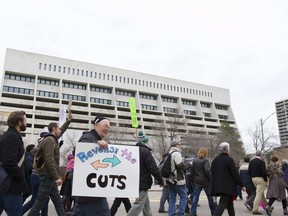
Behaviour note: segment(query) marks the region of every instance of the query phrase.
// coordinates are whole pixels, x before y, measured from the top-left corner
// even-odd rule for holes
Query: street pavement
[[[149,191],[149,195],[151,207],[153,215],[154,216],[162,216],[169,215],[166,213],[158,213],[159,203],[159,202],[161,195],[161,188],[158,186],[152,186],[151,190]],[[200,216],[210,216],[210,211],[206,197],[205,193],[202,191],[199,202],[200,205],[197,209],[197,215]],[[247,210],[245,206],[244,205],[244,201],[239,199],[238,200],[234,202],[236,216],[247,216],[252,215],[252,212]],[[274,216],[279,216],[283,215],[282,206],[281,202],[277,201],[272,205],[274,206],[274,210],[272,214]],[[50,200],[49,205],[49,216],[57,216],[57,215],[52,202]],[[123,204],[122,203],[118,210],[116,215],[119,216],[125,216],[126,212]],[[114,198],[108,198],[109,205],[111,206],[113,202]],[[259,211],[263,213],[263,215],[267,215],[266,214],[264,210],[259,208]],[[223,215],[224,216],[228,216],[228,214],[226,210],[225,211]],[[165,210],[167,210],[168,206],[169,205],[165,204]],[[134,199],[130,199],[132,204]],[[245,197],[245,193],[243,193],[243,198]],[[141,212],[140,216],[143,216]],[[5,212],[3,215],[6,216]]]

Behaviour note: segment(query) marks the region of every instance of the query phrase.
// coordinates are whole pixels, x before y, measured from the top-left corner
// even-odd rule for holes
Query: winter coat
[[[169,153],[173,153],[171,152],[176,151],[172,154],[171,155],[171,170],[174,174],[176,177],[177,181],[177,185],[183,185],[186,183],[185,176],[185,171],[187,168],[183,161],[181,153],[179,148],[175,147],[171,147],[169,151]]]
[[[222,153],[219,155],[212,161],[211,166],[211,176],[212,178],[210,187],[211,193],[211,195],[217,196],[226,195],[232,196],[236,196],[238,195],[237,188],[238,184],[242,189],[243,185],[239,175],[234,162],[232,158],[226,153]]]
[[[139,191],[146,190],[150,189],[153,183],[152,176],[157,180],[160,185],[162,185],[164,184],[158,168],[156,163],[151,153],[151,149],[144,144],[140,143],[137,143],[136,146],[139,146],[139,150],[140,168],[140,174]]]
[[[253,182],[252,181],[251,175],[250,174],[248,170],[249,164],[244,162],[240,167],[239,170],[240,177],[246,189],[246,190],[251,191],[255,191],[256,189]]]
[[[19,194],[26,193],[29,191],[27,183],[25,177],[25,167],[23,162],[20,168],[18,164],[22,157],[25,151],[24,149],[24,145],[20,134],[14,127],[9,127],[7,131],[1,136],[0,141],[0,160],[2,163],[8,174],[13,177],[12,183],[8,191],[8,193]]]
[[[286,199],[285,192],[285,184],[283,178],[283,172],[280,165],[274,162],[272,162],[268,165],[267,169],[267,173],[269,177],[269,183],[267,193],[267,197],[268,199],[272,198],[276,198],[282,200]]]
[[[43,133],[39,135],[43,138],[38,145],[39,151],[41,151],[41,157],[42,155],[44,161],[44,165],[39,171],[39,175],[44,175],[53,180],[56,180],[60,178],[59,175],[59,157],[60,159],[59,149],[58,138],[60,138],[64,133],[67,129],[71,121],[67,120],[60,128],[61,132],[59,136],[60,137],[55,137],[53,134],[49,133]]]
[[[252,178],[257,177],[262,177],[266,183],[268,181],[267,176],[267,172],[265,163],[261,158],[257,157],[256,157],[250,161],[249,165],[248,170]]]
[[[197,157],[193,161],[192,167],[194,178],[194,185],[196,185],[204,188],[208,186],[209,186],[211,178],[210,165],[209,161],[206,159],[201,159]]]

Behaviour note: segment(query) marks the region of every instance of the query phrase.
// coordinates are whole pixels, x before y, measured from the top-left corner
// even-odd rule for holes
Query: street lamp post
[[[278,111],[274,112],[270,114],[267,118],[263,120],[261,117],[260,122],[261,131],[262,145],[262,154],[264,160],[265,158],[265,144],[264,135],[263,126],[266,121],[273,115],[276,113],[278,113],[276,112]],[[278,112],[283,111],[284,109],[286,112],[287,108],[284,107],[284,108],[279,111]]]
[[[264,133],[263,126],[266,121],[273,115],[277,112],[272,112],[274,113],[270,114],[264,121],[261,117],[260,122],[261,131],[262,145],[262,154],[264,160],[265,158],[265,146]]]

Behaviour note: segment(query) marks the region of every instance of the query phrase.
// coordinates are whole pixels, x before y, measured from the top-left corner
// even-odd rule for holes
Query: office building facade
[[[283,99],[285,100],[282,100],[275,102],[277,118],[279,134],[281,147],[288,146],[288,99]]]
[[[121,135],[121,142],[126,143],[135,142],[135,130],[132,126],[128,98],[135,97],[138,122],[138,130],[143,130],[147,135],[154,136],[156,128],[162,125],[166,131],[171,130],[171,116],[178,116],[182,123],[177,130],[183,134],[192,133],[216,134],[222,121],[228,121],[232,127],[237,128],[230,102],[230,94],[228,89],[206,85],[159,76],[110,67],[50,56],[11,49],[7,48],[0,92],[1,98],[0,114],[4,123],[9,112],[16,110],[26,110],[28,121],[27,131],[23,135],[26,142],[34,143],[42,129],[52,121],[58,121],[60,109],[68,104],[69,100],[72,100],[73,121],[70,125],[70,130],[82,131],[91,129],[92,121],[97,115],[106,116],[111,120],[111,124]]]

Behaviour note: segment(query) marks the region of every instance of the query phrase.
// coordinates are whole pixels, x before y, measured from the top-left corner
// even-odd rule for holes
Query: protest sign
[[[73,182],[72,195],[77,196],[107,197],[129,197],[136,198],[139,194],[139,147],[135,146],[115,145],[108,145],[108,147],[103,149],[99,147],[97,143],[77,143],[76,146]]]

